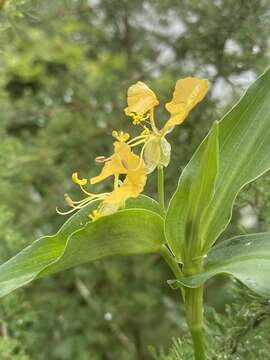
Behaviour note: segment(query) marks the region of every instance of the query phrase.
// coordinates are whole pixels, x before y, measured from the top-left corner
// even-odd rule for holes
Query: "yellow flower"
[[[125,205],[125,201],[130,197],[135,198],[143,191],[146,181],[146,173],[144,161],[141,157],[133,153],[130,146],[124,141],[116,141],[114,144],[114,154],[108,158],[100,157],[99,162],[105,163],[99,175],[91,178],[90,180],[90,184],[95,184],[111,176],[114,176],[114,188],[112,192],[97,194],[89,193],[84,187],[87,183],[87,179],[81,179],[78,177],[78,173],[73,173],[72,180],[79,185],[83,193],[87,195],[84,199],[78,201],[74,201],[66,193],[65,199],[68,206],[72,208],[71,210],[64,212],[57,210],[59,214],[67,214],[80,209],[94,202],[99,202],[99,206],[89,216],[93,221],[96,220],[102,216],[112,214]],[[118,133],[121,139],[128,137],[123,133]],[[120,182],[119,175],[125,176],[124,180]]]
[[[133,117],[133,123],[136,124],[149,118],[150,130],[146,125],[144,132],[139,136],[127,143],[132,147],[143,143],[142,155],[145,161],[147,173],[151,172],[158,166],[166,166],[169,164],[171,147],[165,137],[175,125],[180,125],[187,117],[189,113],[205,96],[208,90],[208,80],[188,77],[183,79],[179,79],[176,84],[172,100],[165,105],[166,108],[171,115],[165,124],[162,129],[158,129],[155,123],[154,114],[154,107],[159,104],[156,95],[148,86],[141,82],[137,82],[128,89],[128,106],[125,110],[126,114]]]
[[[156,127],[154,116],[154,109],[159,103],[155,94],[147,85],[140,81],[133,85],[128,90],[128,94],[127,101],[128,105],[125,109],[125,113],[133,118],[133,124],[139,124],[146,120],[142,131],[139,136],[131,139],[129,133],[113,131],[112,135],[117,141],[114,142],[114,154],[107,158],[103,156],[96,158],[96,162],[104,164],[100,174],[90,179],[90,184],[95,184],[109,177],[113,177],[113,191],[100,194],[90,193],[85,187],[88,183],[87,178],[79,178],[77,171],[72,174],[72,179],[75,184],[79,185],[86,197],[81,200],[73,201],[69,195],[65,194],[65,201],[71,210],[64,212],[57,210],[60,214],[68,214],[96,202],[100,205],[88,216],[93,220],[96,220],[102,216],[112,214],[125,205],[125,201],[129,198],[135,198],[142,192],[146,183],[147,175],[159,167],[168,166],[170,159],[171,146],[165,137],[174,126],[183,123],[189,113],[206,95],[208,88],[208,82],[206,79],[188,78],[177,80],[172,100],[165,105],[170,115],[170,117],[161,130]],[[143,145],[139,155],[135,154],[132,149],[139,145]]]
[[[181,124],[185,120],[189,113],[205,96],[208,90],[209,85],[207,79],[202,79],[187,77],[188,78],[177,80],[172,100],[165,105],[166,108],[171,115],[170,119],[169,119],[165,125],[165,129]]]
[[[146,173],[144,161],[137,155],[133,153],[129,145],[123,142],[115,142],[114,145],[115,150],[113,156],[105,164],[99,176],[97,176],[90,179],[90,183],[93,184],[97,183],[112,175],[115,177],[114,184],[114,189],[103,201],[99,208],[104,213],[108,213],[112,208],[114,213],[115,207],[118,208],[124,205],[125,201],[129,198],[135,198],[143,191],[146,181]],[[119,175],[125,175],[125,179],[121,183],[119,180]]]
[[[128,106],[124,110],[127,116],[133,116],[133,123],[138,124],[143,121],[147,119],[150,115],[144,115],[147,113],[153,109],[153,108],[159,104],[155,94],[147,85],[140,81],[130,87],[129,86],[127,100]]]
[[[112,214],[125,205],[125,201],[129,198],[136,198],[143,190],[147,179],[144,161],[137,155],[132,152],[130,146],[123,142],[114,142],[114,153],[105,164],[99,176],[97,176],[90,179],[90,184],[95,184],[113,175],[114,177],[114,190],[109,194],[105,198],[99,206],[90,216],[93,221],[96,220],[102,216]],[[119,179],[119,175],[125,175],[125,178],[122,183]]]

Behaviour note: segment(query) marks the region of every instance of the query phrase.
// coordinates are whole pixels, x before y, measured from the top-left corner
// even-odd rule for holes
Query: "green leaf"
[[[125,207],[130,209],[133,208],[140,209],[144,209],[158,213],[159,215],[163,215],[163,213],[158,202],[150,197],[149,197],[145,195],[141,195],[136,198],[131,198],[126,201],[126,205]]]
[[[166,218],[166,231],[167,241],[178,261],[182,262],[184,257],[191,253],[195,257],[201,255],[201,247],[199,234],[201,230],[203,214],[211,200],[213,196],[218,169],[218,122],[215,122],[208,136],[204,141],[190,162],[186,167],[181,175],[177,189],[172,198],[169,205]]]
[[[192,287],[191,288],[199,287],[212,277],[219,274],[227,274],[232,275],[252,290],[260,295],[270,297],[270,284],[269,280],[270,266],[270,232],[265,233],[244,235],[227,240],[213,247],[210,251],[206,259],[204,272],[177,280],[173,280],[169,282],[174,289],[182,286]]]
[[[155,212],[143,209],[134,208],[122,210],[112,215],[101,218],[94,222],[89,222],[88,215],[92,208],[87,207],[81,210],[70,218],[55,235],[42,237],[34,242],[11,259],[0,266],[0,296],[3,296],[37,278],[63,270],[80,264],[115,255],[129,255],[158,252],[165,241],[164,236],[164,222],[160,215]],[[151,199],[146,197],[132,202],[131,206],[143,206],[155,208],[155,202]]]
[[[270,169],[270,67],[264,74],[253,83],[242,98],[220,122],[219,135],[220,154],[219,171],[216,183],[216,187],[214,196],[207,210],[204,215],[202,233],[201,233],[205,254],[225,229],[231,218],[233,204],[238,193],[245,185],[254,180]]]
[[[233,204],[238,193],[245,185],[254,180],[270,169],[270,68],[268,68],[263,75],[258,78],[250,87],[242,98],[224,117],[219,123],[219,169],[215,184],[215,191],[213,196],[199,220],[200,224],[200,241],[203,245],[203,253],[207,253],[218,237],[225,229],[231,218]],[[172,229],[175,225],[183,229],[187,225],[185,220],[186,216],[184,206],[185,205],[181,205],[182,219],[179,211],[174,223],[172,207],[174,203],[172,202],[168,214],[168,218],[166,221],[166,234],[170,245],[175,249],[177,239],[176,235],[179,231],[183,235],[183,230],[179,230]],[[198,167],[202,154],[205,150],[206,139],[204,140],[187,166],[188,170],[183,170],[186,172],[194,173]],[[181,178],[177,192],[188,190],[188,186],[181,185]],[[180,193],[173,197],[181,197]],[[179,256],[179,248],[176,255]],[[184,187],[181,191],[179,187]],[[185,178],[184,173],[181,177]],[[185,197],[185,193],[181,196]],[[182,242],[182,239],[177,240]]]

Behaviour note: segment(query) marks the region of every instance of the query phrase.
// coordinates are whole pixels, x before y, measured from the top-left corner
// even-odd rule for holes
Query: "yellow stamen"
[[[148,119],[149,119],[150,115],[150,114],[143,115],[145,114],[141,113],[130,113],[129,116],[132,117],[133,121],[133,124],[136,125],[140,124]]]
[[[145,141],[145,138],[148,136],[144,135],[139,135],[141,136],[138,136],[130,140],[127,144],[130,146],[132,146],[132,144],[137,142],[138,141]]]
[[[72,180],[75,184],[82,185],[86,185],[87,183],[87,179],[85,178],[80,179],[78,176],[78,173],[76,172],[75,171],[72,175]]]
[[[114,189],[116,189],[118,187],[119,183],[119,174],[116,174],[114,178]]]
[[[93,212],[88,215],[91,220],[94,221],[95,221],[101,217],[102,217],[102,213],[98,210],[94,210]]]
[[[131,169],[129,170],[135,171],[139,170],[139,169],[143,164],[144,163],[143,156],[145,148],[147,144],[148,143],[145,143],[141,150],[140,155],[140,160],[137,167]]]
[[[122,131],[118,132],[114,130],[113,132],[112,130],[112,137],[113,137],[117,140],[121,142],[125,142],[129,140],[130,136],[129,134]]]
[[[70,214],[75,211],[78,209],[76,208],[74,208],[70,210],[64,212],[60,211],[56,206],[56,212],[61,215],[66,215]]]
[[[153,130],[155,133],[159,133],[159,131],[156,126],[154,118],[154,109],[153,107],[150,111],[150,120],[151,126]]]
[[[80,187],[82,191],[83,192],[87,195],[91,197],[95,198],[109,194],[109,193],[96,194],[92,193],[91,193],[87,191],[81,186]]]
[[[137,142],[130,145],[131,148],[139,145],[146,142],[146,138],[143,139]]]
[[[144,128],[143,132],[142,130],[141,136],[149,137],[151,135],[151,131],[149,129],[149,127],[148,129],[145,125]]]
[[[106,162],[106,157],[103,156],[99,156],[95,158],[95,162],[98,163],[102,163]]]
[[[73,207],[74,207],[74,205],[73,201],[69,195],[67,194],[65,194],[64,197],[66,202],[68,206]]]

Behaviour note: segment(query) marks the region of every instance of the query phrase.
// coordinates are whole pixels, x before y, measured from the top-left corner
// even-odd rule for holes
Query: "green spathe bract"
[[[187,310],[187,320],[193,339],[196,360],[205,360],[202,331],[203,323],[203,284],[211,277],[221,273],[234,276],[251,289],[264,296],[270,296],[268,276],[270,269],[270,233],[247,235],[233,238],[211,248],[230,221],[233,204],[238,192],[248,183],[257,178],[270,169],[270,70],[268,69],[248,90],[242,98],[220,122],[216,122],[182,173],[178,186],[170,202],[164,219],[164,204],[163,167],[158,168],[158,183],[159,203],[145,195],[128,201],[126,208],[111,215],[105,216],[94,222],[89,222],[88,216],[92,206],[83,209],[69,219],[56,235],[43,237],[0,266],[0,297],[36,279],[84,263],[116,255],[127,255],[151,253],[160,253],[174,273],[176,279],[169,282],[173,288],[181,287]]]

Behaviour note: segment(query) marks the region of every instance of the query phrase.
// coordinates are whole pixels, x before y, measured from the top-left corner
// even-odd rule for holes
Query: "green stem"
[[[203,333],[203,286],[197,288],[185,288],[185,301],[187,321],[192,337],[193,344],[194,350],[195,360],[205,360],[204,348]]]
[[[165,244],[163,244],[161,248],[161,254],[163,258],[172,271],[176,278],[177,279],[183,277],[183,274],[181,269],[178,264],[178,262],[177,264],[173,255]],[[185,294],[184,289],[185,288],[181,287],[181,293],[183,301],[185,301]]]
[[[177,263],[176,263],[174,258],[172,254],[166,245],[162,245],[161,252],[162,255],[164,259],[174,274],[176,278],[177,279],[182,277],[183,275],[181,270]]]
[[[164,177],[163,168],[164,167],[160,166],[158,168],[158,201],[160,205],[160,207],[163,213],[165,212],[165,208],[164,191]]]

